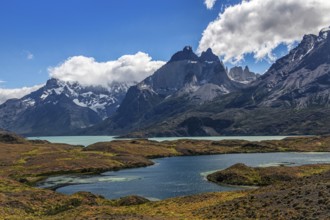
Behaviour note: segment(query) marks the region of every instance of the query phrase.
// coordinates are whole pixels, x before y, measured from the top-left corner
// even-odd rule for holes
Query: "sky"
[[[330,1],[317,0],[156,0],[23,0],[1,0],[0,19],[0,100],[21,96],[40,87],[51,77],[72,81],[77,80],[84,84],[100,85],[105,86],[113,81],[140,80],[151,74],[168,60],[175,53],[187,45],[192,46],[196,53],[200,53],[210,47],[230,67],[237,65],[248,65],[253,72],[264,73],[276,59],[286,54],[288,50],[297,45],[304,35],[310,33],[317,34],[320,28],[330,26]]]

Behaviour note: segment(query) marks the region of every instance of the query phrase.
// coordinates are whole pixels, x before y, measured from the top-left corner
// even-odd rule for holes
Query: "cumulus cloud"
[[[216,2],[216,0],[205,0],[204,3],[206,5],[207,9],[210,9],[208,10],[212,9]]]
[[[257,60],[265,58],[275,59],[272,52],[277,46],[283,43],[289,46],[302,39],[303,35],[311,33],[317,34],[322,28],[330,25],[330,1],[318,0],[244,0],[236,5],[226,8],[224,12],[218,16],[216,20],[210,23],[203,33],[203,35],[199,43],[198,52],[203,51],[210,47],[218,56],[223,56],[225,61],[239,61],[243,59],[245,54],[252,53]]]
[[[83,85],[89,86],[93,85],[106,87],[113,82],[131,82],[136,81],[137,83],[153,73],[166,63],[162,61],[153,61],[151,57],[147,54],[142,52],[139,52],[133,55],[125,55],[114,61],[102,62],[97,62],[94,58],[82,56],[76,56],[68,58],[65,62],[55,67],[50,67],[48,70],[51,77],[65,81],[78,82]]]
[[[20,88],[14,89],[8,89],[0,88],[0,105],[9,99],[17,98],[21,98],[26,95],[32,92],[37,90],[43,86],[44,85],[35,85],[37,86],[27,87]]]

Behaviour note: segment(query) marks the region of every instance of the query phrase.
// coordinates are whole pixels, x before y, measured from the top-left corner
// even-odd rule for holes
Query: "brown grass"
[[[133,197],[121,200],[126,206],[119,206],[119,200],[112,201],[87,193],[80,193],[69,196],[60,194],[50,190],[34,188],[28,185],[50,175],[77,172],[81,173],[98,172],[134,167],[151,165],[149,158],[169,156],[232,153],[275,152],[284,152],[295,151],[302,152],[317,151],[315,152],[330,151],[330,137],[289,138],[282,141],[270,141],[252,142],[236,140],[222,141],[204,141],[186,140],[158,142],[143,140],[115,141],[95,144],[85,148],[61,144],[52,144],[40,141],[35,142],[17,138],[12,139],[6,135],[5,142],[0,143],[0,218],[7,219],[305,219],[330,219],[329,209],[330,199],[330,172],[328,172],[328,165],[316,165],[292,168],[286,167],[258,169],[251,169],[247,174],[251,179],[260,178],[264,175],[286,175],[294,177],[283,183],[281,178],[277,181],[272,181],[269,186],[253,190],[219,193],[210,193],[169,199],[157,202],[147,202],[142,199]],[[136,205],[141,202],[145,204]]]

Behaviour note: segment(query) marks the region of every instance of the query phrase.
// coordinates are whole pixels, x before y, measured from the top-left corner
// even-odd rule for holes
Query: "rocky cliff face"
[[[190,93],[193,98],[197,91],[203,89],[211,84],[217,87],[217,92],[220,94],[226,94],[237,90],[238,85],[230,80],[226,74],[226,71],[223,65],[217,56],[213,54],[212,50],[210,49],[202,53],[200,57],[199,57],[193,52],[191,47],[185,47],[183,50],[173,55],[173,56],[169,62],[158,70],[151,76],[147,78],[139,84],[137,86],[140,90],[149,89],[155,92],[161,96],[168,97],[168,96],[179,95]]]
[[[322,29],[318,36],[314,35],[306,35],[298,46],[289,52],[289,54],[276,61],[266,73],[254,81],[239,89],[228,89],[229,93],[215,94],[209,102],[205,102],[200,105],[191,105],[177,113],[167,114],[166,117],[148,124],[141,129],[134,129],[130,136],[193,136],[216,135],[264,135],[321,134],[329,133],[330,113],[329,107],[330,101],[330,28]],[[180,109],[181,104],[175,104],[176,108]],[[228,86],[224,88],[236,88]]]
[[[233,80],[242,83],[247,84],[256,80],[261,75],[250,71],[248,67],[249,66],[245,66],[244,70],[241,66],[237,66],[232,68],[231,68],[228,74],[228,76]]]
[[[306,35],[300,44],[287,55],[277,61],[271,67],[268,72],[261,77],[255,84],[257,87],[254,97],[260,106],[278,106],[291,107],[299,109],[318,106],[329,106],[330,102],[330,29],[328,28],[322,30],[318,36],[314,35]]]
[[[207,102],[211,101],[215,98],[233,92],[239,91],[244,85],[233,81],[229,78],[223,64],[216,55],[214,55],[211,49],[203,52],[199,58],[192,50],[192,48],[187,46],[183,50],[178,52],[173,55],[169,62],[159,69],[151,76],[129,89],[126,96],[114,117],[108,120],[95,130],[95,132],[106,129],[110,132],[116,132],[122,129],[133,129],[165,118],[169,115],[178,113],[186,110],[190,106],[202,105]]]
[[[100,87],[86,87],[82,86],[77,83],[64,82],[56,79],[49,79],[45,86],[34,92],[20,99],[12,99],[0,105],[0,127],[25,135],[66,135],[72,132],[76,129],[85,128],[100,122],[116,111],[125,95],[130,84],[123,84],[115,83],[108,89]]]

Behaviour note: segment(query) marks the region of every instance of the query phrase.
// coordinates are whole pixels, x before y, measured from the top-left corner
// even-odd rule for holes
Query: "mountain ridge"
[[[124,96],[130,84],[126,84],[114,83],[110,88],[83,86],[76,82],[66,82],[52,78],[47,81],[46,85],[35,91],[19,99],[14,99],[8,100],[0,106],[0,127],[24,135],[64,135],[72,133],[76,130],[91,126],[100,122],[115,112]]]
[[[183,50],[178,52],[173,55],[169,62],[159,69],[151,76],[129,89],[121,105],[113,116],[95,127],[90,129],[87,133],[97,133],[101,130],[110,132],[125,131],[125,129],[133,129],[153,123],[153,120],[159,121],[169,115],[178,114],[185,111],[189,108],[196,105],[203,105],[203,103],[209,102],[218,96],[237,91],[244,87],[245,85],[231,80],[228,76],[226,69],[218,57],[209,49],[202,53],[200,57],[193,53],[191,47],[187,46],[183,48]]]
[[[98,87],[82,87],[78,83],[62,82],[51,78],[44,87],[20,99],[10,100],[0,106],[0,127],[25,135],[67,135],[71,134],[88,135],[123,135],[128,137],[237,135],[282,135],[321,134],[330,133],[330,128],[327,126],[330,120],[330,45],[330,28],[320,30],[319,35],[305,35],[302,41],[286,55],[275,62],[266,73],[259,77],[255,77],[248,68],[237,67],[238,77],[251,77],[250,83],[242,83],[232,80],[227,69],[219,58],[209,49],[197,56],[189,45],[173,55],[170,60],[153,74],[136,84],[113,84],[111,90]]]
[[[165,117],[160,117],[149,123],[144,123],[148,120],[141,118],[139,127],[134,126],[126,130],[121,130],[118,134],[130,133],[124,137],[180,136],[239,135],[305,135],[330,133],[330,129],[327,125],[330,121],[330,113],[329,109],[330,97],[330,46],[329,29],[324,29],[318,35],[305,35],[300,44],[286,55],[275,62],[266,73],[251,83],[235,91],[215,96],[212,100],[201,105],[195,105],[185,99],[175,102],[179,111],[170,110]],[[160,105],[152,107],[159,110]],[[156,115],[148,115],[149,119]],[[117,132],[110,129],[109,132]]]

